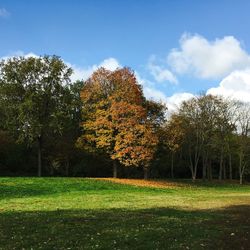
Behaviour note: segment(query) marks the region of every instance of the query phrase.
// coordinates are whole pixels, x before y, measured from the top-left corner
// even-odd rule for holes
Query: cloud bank
[[[173,71],[179,74],[190,74],[196,77],[206,79],[219,79],[231,73],[232,71],[237,70],[245,69],[246,67],[250,67],[250,57],[246,51],[242,48],[241,44],[237,39],[232,36],[226,36],[221,39],[215,39],[214,41],[210,41],[203,37],[199,35],[192,35],[184,34],[180,40],[180,48],[173,49],[169,54],[167,59],[169,64]]]
[[[250,68],[249,68],[245,70],[234,71],[231,73],[220,82],[218,87],[210,88],[207,92],[207,94],[219,95],[246,102],[250,102]]]
[[[80,80],[85,80],[89,78],[94,71],[101,67],[105,68],[105,69],[113,71],[114,70],[120,67],[122,67],[121,66],[117,59],[111,57],[102,61],[101,63],[86,67],[79,67],[73,64],[67,63],[65,63],[73,69],[73,73],[71,77],[72,82],[73,81]]]

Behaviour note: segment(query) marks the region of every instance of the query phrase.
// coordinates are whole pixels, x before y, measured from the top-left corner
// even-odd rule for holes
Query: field
[[[224,183],[208,183],[184,181],[160,181],[118,180],[114,181],[107,179],[65,178],[0,178],[0,249],[151,249],[250,249],[250,185],[243,185]]]

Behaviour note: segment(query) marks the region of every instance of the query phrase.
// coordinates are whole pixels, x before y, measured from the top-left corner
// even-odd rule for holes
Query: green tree
[[[65,119],[70,118],[71,113],[68,108],[65,98],[69,90],[67,86],[70,82],[70,76],[72,72],[71,68],[67,67],[63,61],[58,56],[46,56],[42,57],[31,57],[27,58],[21,57],[16,57],[4,60],[0,64],[0,101],[4,108],[4,113],[5,117],[4,128],[9,131],[20,141],[24,141],[31,144],[37,143],[38,163],[38,176],[41,176],[42,168],[42,150],[45,139],[55,135],[61,133],[64,125]]]
[[[68,113],[63,122],[63,127],[60,134],[59,133],[53,141],[48,141],[46,148],[49,153],[50,171],[51,175],[54,175],[54,171],[58,172],[57,173],[69,176],[70,172],[70,165],[76,160],[79,150],[75,147],[75,143],[77,139],[81,133],[81,126],[80,128],[81,118],[82,104],[80,96],[80,92],[83,87],[84,82],[80,81],[76,81],[68,86],[67,90],[64,94],[65,109]]]

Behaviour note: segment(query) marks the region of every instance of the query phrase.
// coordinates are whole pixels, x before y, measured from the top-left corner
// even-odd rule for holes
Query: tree
[[[47,140],[46,150],[48,151],[47,156],[48,154],[49,168],[50,174],[54,176],[54,172],[68,176],[69,176],[70,172],[70,165],[72,165],[72,162],[76,161],[79,150],[75,148],[75,143],[77,139],[81,134],[81,130],[80,126],[81,118],[82,104],[80,96],[80,92],[83,87],[83,81],[76,81],[68,86],[64,94],[65,109],[68,113],[63,122],[63,126],[60,134],[54,135],[54,140]]]
[[[177,114],[172,114],[165,127],[163,131],[164,137],[164,142],[168,147],[171,152],[171,178],[174,178],[174,155],[175,155],[177,151],[179,151],[182,145],[184,139],[185,133],[184,129],[183,128],[183,124],[182,117]]]
[[[230,138],[234,129],[233,125],[230,121],[229,102],[218,96],[208,95],[202,95],[193,98],[183,103],[179,111],[179,116],[182,117],[182,128],[184,129],[185,139],[185,143],[189,157],[190,164],[190,168],[192,175],[192,179],[196,180],[197,170],[200,161],[202,161],[202,174],[204,180],[209,172],[209,178],[211,178],[211,164],[207,164],[211,161],[211,156],[215,148],[219,155],[220,160],[219,177],[221,180],[223,168],[225,176],[224,160],[227,142],[227,138]]]
[[[153,109],[151,109],[152,116],[149,116],[150,111],[146,108],[149,104],[145,99],[141,87],[137,82],[135,75],[130,69],[126,68],[118,69],[113,72],[100,68],[87,80],[82,90],[81,95],[83,106],[83,123],[82,121],[83,134],[78,140],[78,146],[86,149],[90,151],[96,151],[104,152],[113,162],[113,177],[117,177],[117,161],[126,166],[143,166],[145,173],[145,178],[147,178],[147,172],[150,160],[152,159],[158,140],[152,119],[153,115]]]
[[[202,152],[204,139],[202,135],[203,133],[202,123],[200,121],[200,116],[201,110],[200,110],[198,97],[195,97],[185,102],[183,102],[179,110],[179,115],[181,116],[182,122],[182,126],[185,132],[185,141],[184,145],[186,146],[188,154],[189,162],[189,167],[191,172],[192,178],[192,180],[195,180],[197,175],[197,171],[198,165]]]
[[[11,131],[19,141],[24,141],[31,145],[37,142],[38,164],[38,176],[41,176],[42,168],[42,152],[45,139],[60,133],[62,130],[66,119],[70,118],[70,114],[65,98],[67,92],[69,91],[67,85],[70,81],[70,76],[72,71],[58,56],[46,56],[42,57],[31,57],[27,58],[21,57],[16,57],[4,60],[0,64],[0,101],[5,108],[5,122],[4,126],[6,130]]]
[[[243,181],[243,177],[250,164],[250,112],[250,107],[249,103],[240,103],[238,111],[237,133],[238,131],[237,138],[237,142],[238,148],[237,153],[239,161],[239,165],[238,167],[239,171],[240,183],[241,185]]]

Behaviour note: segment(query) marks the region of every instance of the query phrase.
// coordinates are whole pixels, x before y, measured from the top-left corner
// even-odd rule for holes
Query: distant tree
[[[164,127],[162,135],[164,138],[164,142],[167,146],[171,152],[171,178],[174,178],[174,157],[177,151],[178,152],[179,151],[183,143],[185,132],[183,128],[183,122],[182,117],[177,114],[172,114],[170,118],[167,122],[165,127]]]
[[[30,144],[37,143],[38,155],[38,176],[41,176],[42,168],[42,152],[44,140],[61,132],[63,128],[66,119],[70,118],[71,113],[69,109],[66,101],[68,89],[67,84],[70,83],[70,76],[72,71],[58,56],[45,56],[43,57],[31,57],[27,58],[21,57],[16,57],[5,60],[0,63],[0,102],[4,107],[4,114],[5,118],[4,127],[7,130],[12,132],[19,141],[24,141]]]
[[[199,163],[202,161],[202,171],[203,179],[205,179],[208,171],[209,175],[211,179],[211,163],[211,156],[216,151],[215,155],[219,155],[219,178],[220,180],[224,169],[224,175],[226,174],[224,160],[228,142],[235,128],[230,121],[229,103],[225,100],[218,96],[208,95],[201,95],[182,103],[179,112],[179,116],[182,117],[182,129],[184,129],[186,150],[189,156],[190,168],[192,175],[192,179],[195,180]]]
[[[239,164],[238,168],[239,170],[240,184],[242,184],[243,180],[244,173],[250,170],[250,107],[249,103],[240,103],[238,110],[238,114],[237,131],[237,144],[238,148],[237,153],[239,161],[238,160]]]
[[[83,132],[82,136],[78,140],[78,146],[93,151],[98,150],[108,155],[113,161],[113,177],[117,177],[117,161],[126,166],[143,166],[145,173],[145,178],[147,178],[147,174],[149,163],[153,156],[158,140],[155,129],[155,125],[152,121],[153,113],[153,108],[151,114],[147,106],[149,104],[145,99],[140,85],[139,85],[133,72],[127,68],[118,69],[112,72],[102,68],[98,70],[86,81],[81,93],[83,105],[83,120],[82,124]]]
[[[202,154],[203,144],[203,125],[200,120],[200,109],[198,103],[198,97],[195,97],[191,99],[182,103],[181,108],[180,106],[179,114],[182,120],[182,128],[185,132],[185,142],[184,140],[185,151],[187,152],[189,164],[190,172],[191,170],[192,179],[195,180],[197,175],[198,164]]]

